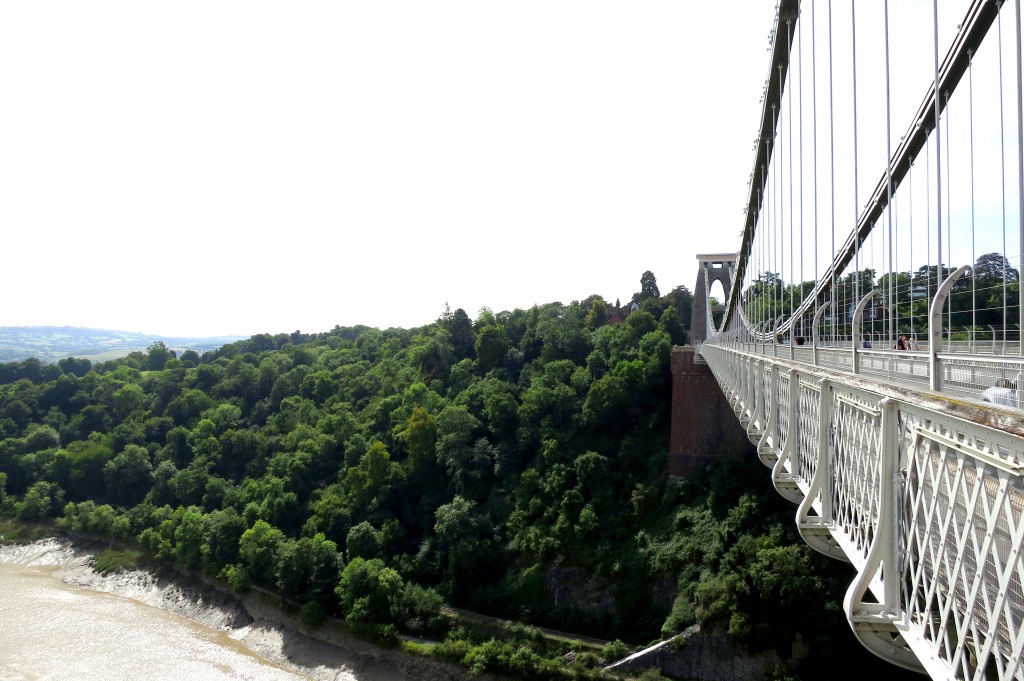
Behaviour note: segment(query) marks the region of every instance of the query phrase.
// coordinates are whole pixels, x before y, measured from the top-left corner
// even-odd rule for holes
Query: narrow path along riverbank
[[[398,650],[386,649],[352,636],[343,627],[327,625],[311,629],[278,607],[273,598],[257,593],[239,595],[231,593],[205,580],[178,573],[164,575],[142,570],[128,570],[102,575],[90,567],[96,552],[105,546],[96,543],[48,537],[28,544],[0,546],[0,563],[51,567],[53,578],[84,588],[116,595],[183,616],[214,631],[220,631],[261,658],[317,681],[453,681],[470,678],[461,667],[433,659],[416,657]]]

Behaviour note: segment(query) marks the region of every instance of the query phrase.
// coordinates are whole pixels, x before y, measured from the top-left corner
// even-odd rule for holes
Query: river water
[[[85,588],[69,581],[104,580],[91,571],[82,557],[55,543],[43,544],[37,555],[28,555],[22,550],[0,550],[0,681],[161,681],[174,678],[195,681],[255,680],[262,681],[409,681],[405,675],[376,665],[321,641],[304,638],[294,632],[251,620],[238,627],[238,613],[207,607],[200,622],[143,601],[159,591],[165,602],[170,597],[183,600],[166,586],[154,586],[147,574],[130,576],[120,583],[122,588]]]

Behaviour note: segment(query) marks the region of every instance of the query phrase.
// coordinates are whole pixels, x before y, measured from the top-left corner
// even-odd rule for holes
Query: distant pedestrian
[[[902,350],[908,350],[909,346],[905,335],[900,335],[893,349]]]

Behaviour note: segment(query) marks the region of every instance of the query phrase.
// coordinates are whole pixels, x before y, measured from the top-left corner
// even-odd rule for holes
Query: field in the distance
[[[202,337],[198,338],[168,337],[132,332],[74,327],[37,326],[33,327],[0,327],[0,362],[22,361],[29,358],[35,358],[44,363],[52,363],[69,356],[100,362],[123,357],[136,350],[144,352],[152,345],[159,341],[179,355],[188,348],[200,353],[218,348],[243,337]]]

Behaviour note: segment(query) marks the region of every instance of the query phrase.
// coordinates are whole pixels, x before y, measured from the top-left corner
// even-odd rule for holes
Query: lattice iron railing
[[[718,343],[708,343],[700,350],[765,463],[779,492],[798,504],[797,523],[804,540],[824,554],[851,562],[858,572],[845,598],[846,613],[859,640],[872,651],[898,665],[922,671],[937,679],[1021,679],[1024,625],[1024,438],[971,420],[974,407],[782,358],[774,358]]]

